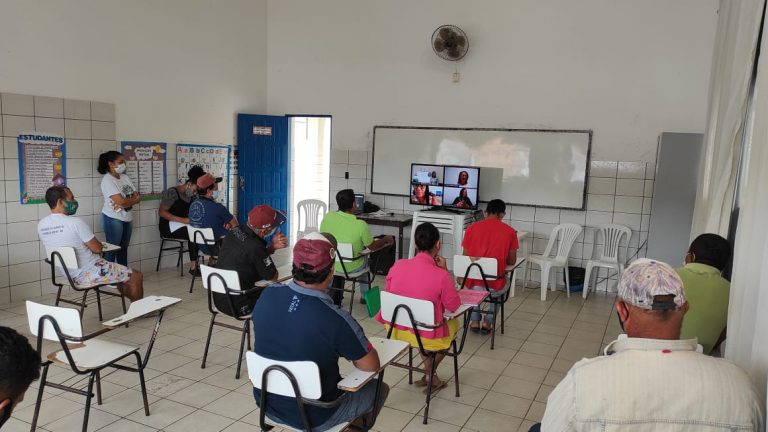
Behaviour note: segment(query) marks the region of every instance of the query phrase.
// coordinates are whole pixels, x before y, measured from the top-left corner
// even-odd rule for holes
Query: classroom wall
[[[370,150],[373,125],[476,127],[573,128],[594,130],[593,160],[653,162],[657,138],[662,131],[700,132],[704,129],[708,84],[716,22],[717,0],[642,1],[624,0],[502,0],[471,2],[454,0],[328,1],[270,0],[268,4],[267,97],[270,114],[297,113],[330,114],[334,117],[333,146],[338,149]],[[432,51],[429,39],[434,29],[443,24],[456,24],[467,32],[471,47],[467,57],[456,65],[438,59]],[[456,85],[450,81],[456,66],[462,79]]]

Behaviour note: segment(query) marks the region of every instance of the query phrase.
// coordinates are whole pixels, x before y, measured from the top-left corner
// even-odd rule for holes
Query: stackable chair
[[[556,226],[551,233],[549,239],[548,243],[542,255],[530,255],[527,259],[524,287],[527,285],[531,268],[534,264],[539,266],[541,270],[541,300],[546,301],[547,289],[550,279],[550,274],[552,269],[562,268],[565,274],[567,296],[570,297],[570,289],[568,271],[567,272],[569,254],[574,242],[578,238],[582,231],[582,227],[576,224],[568,223],[564,223]],[[556,240],[558,243],[557,249],[554,256],[551,256]],[[555,279],[552,279],[552,290],[556,290],[556,284]]]
[[[57,247],[46,246],[46,256],[45,262],[50,265],[51,273],[51,283],[58,288],[55,303],[56,307],[61,303],[66,303],[78,306],[81,318],[88,301],[88,294],[92,292],[95,293],[95,299],[92,299],[91,304],[96,303],[100,320],[103,320],[102,312],[101,299],[102,294],[120,298],[122,303],[123,312],[126,312],[125,296],[111,284],[101,284],[86,286],[76,284],[70,274],[70,269],[75,269],[79,268],[76,255],[74,248],[61,246]],[[83,294],[79,299],[70,299],[62,298],[62,292],[65,284],[69,285],[73,290]],[[67,281],[58,281],[56,277],[60,277],[57,271],[57,267],[64,275]]]
[[[102,371],[108,368],[138,373],[145,415],[150,416],[144,374],[165,309],[180,301],[174,298],[152,296],[131,303],[129,310],[126,314],[104,323],[105,327],[84,337],[79,312],[74,309],[45,305],[27,301],[26,305],[30,332],[37,337],[37,350],[42,356],[42,370],[32,422],[31,431],[35,430],[41,407],[45,386],[81,395],[86,397],[82,432],[88,431],[89,412],[94,392],[94,384],[97,404],[102,404],[101,385]],[[139,352],[139,347],[114,343],[97,337],[119,326],[153,312],[158,312],[156,324],[143,358]],[[60,383],[49,382],[47,377],[50,365],[55,362],[69,367],[76,375]],[[44,356],[41,351],[43,339],[59,342],[61,349]],[[119,363],[131,357],[136,361],[136,367]],[[86,377],[88,381],[84,389],[78,387]]]
[[[301,239],[305,235],[311,232],[316,232],[319,230],[320,218],[326,214],[327,210],[327,205],[323,201],[314,199],[308,199],[297,202],[297,224],[298,230],[297,235],[297,239]],[[304,216],[302,219],[302,212]]]
[[[631,228],[621,225],[611,224],[596,226],[594,243],[596,248],[598,244],[598,236],[602,236],[603,241],[600,253],[597,259],[591,259],[587,261],[585,272],[583,294],[583,299],[587,298],[589,286],[591,282],[591,273],[593,269],[598,269],[595,275],[599,274],[599,268],[614,269],[618,274],[617,278],[620,279],[624,269],[624,261],[620,261],[619,257],[622,243],[624,244],[624,260],[626,260],[628,253],[629,243],[632,233]]]
[[[369,282],[373,282],[373,277],[368,260],[368,254],[364,253],[358,256],[354,256],[352,244],[348,243],[338,243],[337,247],[336,262],[340,263],[342,267],[342,271],[335,270],[335,276],[344,278],[345,283],[343,288],[330,287],[334,290],[340,290],[346,292],[351,293],[349,312],[351,313],[354,302],[354,298],[358,281],[367,273]],[[363,267],[353,272],[348,270],[347,267],[351,262],[360,258],[362,258],[366,261]],[[346,288],[346,282],[352,282],[352,288]]]
[[[250,331],[251,315],[241,316],[234,315],[228,311],[220,311],[213,302],[213,293],[225,294],[231,311],[235,312],[233,301],[234,297],[251,293],[262,288],[254,287],[245,290],[241,289],[237,271],[219,269],[204,265],[200,265],[204,289],[208,290],[208,310],[212,314],[202,360],[201,368],[205,368],[211,339],[214,326],[219,326],[241,332],[241,341],[235,378],[239,380],[244,348],[246,342],[249,351],[251,347],[250,338]],[[217,315],[221,313],[242,322],[242,327],[222,322],[216,321]]]
[[[199,245],[211,247],[216,245],[216,239],[212,228],[196,228],[189,226],[188,229],[188,233],[191,241]],[[209,261],[212,259],[216,260],[218,257],[214,255],[204,253],[198,246],[198,251],[197,262],[202,264],[201,257],[208,257]],[[189,292],[192,293],[195,281],[197,276],[193,273],[190,285]]]
[[[156,271],[159,271],[161,260],[164,252],[173,251],[178,253],[177,267],[180,269],[180,276],[184,277],[183,276],[184,271],[183,262],[183,253],[188,252],[185,248],[185,244],[188,240],[185,240],[174,238],[161,237],[161,243],[158,257],[156,267]],[[171,246],[166,247],[166,242],[171,243]]]
[[[408,373],[409,384],[413,384],[413,371],[423,373],[428,377],[423,424],[427,424],[432,393],[432,377],[436,371],[435,358],[440,353],[453,358],[455,390],[455,396],[460,397],[458,366],[458,355],[462,352],[466,336],[469,321],[465,318],[460,344],[457,344],[456,338],[452,341],[450,349],[443,351],[425,351],[419,329],[428,330],[440,327],[444,322],[435,322],[434,311],[434,306],[431,301],[411,298],[384,291],[381,295],[381,317],[390,324],[386,339],[391,339],[395,325],[413,330],[418,344],[418,352],[423,356],[431,359],[431,369],[427,370],[413,365],[413,347],[409,345],[408,350],[408,364],[392,362],[391,366],[407,369]]]
[[[484,303],[490,304],[495,306],[493,314],[490,349],[494,350],[495,338],[495,334],[497,326],[497,318],[500,308],[501,322],[501,333],[504,334],[505,318],[505,303],[509,300],[510,294],[514,297],[514,277],[507,277],[510,273],[514,273],[519,266],[526,260],[524,259],[518,259],[515,265],[506,267],[503,275],[497,275],[498,271],[497,262],[496,258],[485,257],[481,257],[473,261],[470,256],[460,255],[454,255],[453,262],[453,272],[455,277],[462,278],[461,290],[465,288],[467,278],[468,279],[482,280],[484,288],[489,294]],[[500,291],[491,290],[488,286],[488,281],[496,280],[502,278],[507,279],[504,289]],[[493,297],[491,294],[497,294]]]

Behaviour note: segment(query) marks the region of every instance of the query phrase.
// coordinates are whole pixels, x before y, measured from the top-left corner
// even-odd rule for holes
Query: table
[[[405,227],[411,225],[413,218],[412,214],[396,213],[364,213],[356,216],[357,218],[364,221],[369,224],[373,225],[394,227],[398,228],[398,239],[397,243],[398,259],[403,259],[403,232]]]
[[[271,255],[272,260],[277,269],[278,278],[274,281],[268,280],[263,280],[255,282],[255,286],[261,287],[265,287],[271,284],[279,282],[284,282],[292,278],[292,251],[293,247],[287,247],[282,249],[279,249]]]
[[[409,347],[409,343],[404,341],[375,337],[371,337],[369,340],[373,347],[376,348],[380,362],[380,367],[378,371],[363,371],[355,368],[340,381],[337,385],[339,389],[350,392],[354,392],[360,389],[378,374],[393,361],[403,355]]]

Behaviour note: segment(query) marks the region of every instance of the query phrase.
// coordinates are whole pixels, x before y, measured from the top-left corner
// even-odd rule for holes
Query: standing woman
[[[105,253],[106,260],[127,266],[127,251],[131,237],[133,216],[132,207],[140,202],[140,198],[138,192],[131,181],[125,173],[126,169],[125,159],[122,154],[116,151],[107,151],[99,156],[97,171],[104,175],[101,182],[101,189],[104,200],[102,212],[102,223],[107,242],[121,247],[120,251]]]

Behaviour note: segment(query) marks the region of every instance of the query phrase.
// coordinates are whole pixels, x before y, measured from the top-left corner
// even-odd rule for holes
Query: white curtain
[[[768,90],[768,32],[764,31],[762,42],[762,53],[759,61],[752,106],[753,111],[751,127],[747,127],[746,148],[747,156],[740,186],[741,206],[735,242],[734,261],[729,311],[726,357],[746,369],[765,398],[768,370],[768,168]]]
[[[764,0],[720,0],[718,22],[710,80],[707,126],[704,139],[704,150],[699,171],[700,175],[691,233],[691,239],[704,232],[717,233],[725,237],[727,233],[737,173],[743,131],[742,126],[747,103],[747,99]]]

